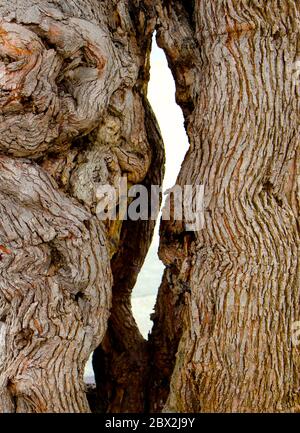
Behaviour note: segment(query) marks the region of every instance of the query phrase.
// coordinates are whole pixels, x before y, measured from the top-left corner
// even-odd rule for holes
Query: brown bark
[[[299,318],[299,153],[299,94],[290,71],[299,54],[299,1],[230,1],[212,0],[203,2],[195,1],[188,9],[185,2],[160,1],[157,8],[159,17],[158,42],[165,50],[177,84],[177,98],[184,112],[191,146],[178,179],[179,184],[203,184],[205,188],[205,228],[190,241],[184,227],[167,223],[162,225],[161,257],[168,266],[157,304],[155,325],[152,338],[152,349],[156,360],[150,375],[156,390],[151,402],[152,410],[195,412],[264,412],[299,411],[299,348],[292,345],[292,323]]]
[[[92,351],[98,388],[94,411],[116,412],[169,411],[262,412],[299,411],[299,348],[292,345],[291,327],[299,317],[299,94],[290,71],[299,56],[299,1],[219,0],[196,1],[165,0],[54,0],[9,2],[0,0],[0,387],[0,412],[89,412],[83,380],[83,369]],[[177,85],[177,99],[185,116],[190,148],[177,181],[179,185],[205,185],[205,227],[201,232],[187,232],[186,221],[162,222],[160,256],[166,266],[154,316],[154,328],[148,344],[141,336],[131,313],[130,296],[153,235],[154,222],[100,222],[96,216],[96,187],[103,184],[117,185],[121,176],[126,176],[129,184],[161,184],[164,160],[163,147],[156,121],[146,98],[151,40],[155,26],[160,46],[165,50]]]
[[[121,342],[126,322],[132,329],[128,336],[136,354],[145,344],[136,327],[130,310],[129,295],[152,235],[153,222],[140,227],[140,238],[135,251],[130,251],[127,244],[134,228],[114,223],[105,224],[96,218],[96,188],[102,184],[117,185],[121,176],[126,176],[129,185],[142,182],[161,181],[163,158],[161,141],[156,124],[145,97],[153,19],[145,20],[145,13],[126,1],[35,1],[24,0],[19,2],[0,1],[0,175],[1,181],[0,230],[1,244],[0,309],[1,333],[0,412],[89,412],[83,380],[84,367],[92,351],[98,347],[106,333],[111,304],[113,308],[106,344],[111,337],[111,327]],[[121,264],[133,260],[125,275],[120,274]],[[116,274],[112,300],[112,273]],[[127,287],[122,287],[124,278],[128,279]]]

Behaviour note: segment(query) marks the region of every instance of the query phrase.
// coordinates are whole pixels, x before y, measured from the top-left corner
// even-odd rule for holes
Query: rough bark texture
[[[300,411],[299,385],[300,381],[299,347],[293,347],[291,327],[294,321],[299,319],[299,153],[299,91],[290,72],[299,54],[299,28],[300,10],[298,1],[207,0],[190,2],[160,1],[157,7],[159,17],[158,42],[165,50],[177,84],[177,99],[184,112],[190,141],[190,148],[178,180],[178,184],[205,184],[205,228],[191,240],[179,224],[162,224],[161,257],[168,266],[157,303],[154,330],[150,341],[156,360],[150,375],[155,391],[151,404],[153,410],[195,412],[259,412]]]
[[[290,70],[299,57],[299,2],[295,0],[209,0],[205,1],[161,0],[20,0],[16,2],[0,0],[0,412],[89,412],[82,374],[89,355],[96,349],[94,360],[98,394],[92,410],[110,412],[172,411],[257,412],[300,411],[300,349],[292,345],[291,326],[299,317],[299,93]],[[130,296],[152,238],[154,222],[100,222],[96,216],[96,186],[106,184],[117,186],[121,176],[127,176],[128,184],[161,184],[165,156],[159,130],[146,98],[151,40],[155,27],[159,44],[165,51],[177,85],[177,99],[185,116],[190,148],[178,179],[178,185],[205,185],[205,228],[200,232],[187,232],[185,222],[162,222],[160,256],[166,266],[154,316],[154,328],[148,343],[141,336],[131,313]]]
[[[135,2],[107,0],[99,2],[95,0],[44,1],[24,0],[15,3],[0,0],[0,161],[1,196],[0,213],[0,321],[1,326],[0,412],[89,412],[83,381],[84,367],[92,351],[98,347],[106,333],[111,304],[114,308],[104,346],[122,344],[138,358],[144,342],[133,320],[130,307],[130,292],[142,263],[153,232],[153,223],[139,224],[137,242],[130,251],[129,240],[137,229],[129,224],[99,222],[95,215],[97,186],[103,184],[117,185],[121,176],[127,176],[128,184],[161,182],[164,158],[161,141],[156,122],[145,98],[153,20],[145,21],[145,14]],[[112,297],[112,273],[116,275]],[[133,264],[123,270],[124,262]],[[126,336],[124,326],[131,329]],[[102,375],[106,380],[107,368]]]

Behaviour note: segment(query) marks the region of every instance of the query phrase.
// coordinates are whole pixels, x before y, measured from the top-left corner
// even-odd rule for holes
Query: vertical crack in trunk
[[[131,412],[140,413],[146,410],[147,399],[145,394],[149,373],[149,366],[150,362],[147,343],[141,335],[133,316],[131,305],[131,294],[151,243],[156,221],[149,220],[147,221],[127,221],[123,223],[119,248],[112,260],[112,272],[114,277],[112,310],[107,334],[102,344],[94,353],[93,362],[97,387],[98,399],[94,410],[103,412]],[[146,98],[144,102],[147,136],[152,149],[152,163],[143,184],[147,187],[150,197],[151,185],[157,185],[161,186],[164,168],[164,148],[154,115]]]
[[[299,57],[299,2],[263,2],[210,0],[189,2],[165,0],[74,0],[58,2],[21,0],[16,4],[0,0],[0,399],[0,412],[88,412],[89,408],[84,389],[83,370],[89,356],[95,347],[94,364],[98,393],[92,404],[95,411],[256,412],[299,411],[299,349],[292,345],[292,325],[299,318],[299,100],[292,69]],[[130,295],[152,239],[154,222],[100,222],[96,215],[98,186],[107,184],[117,188],[120,178],[125,175],[129,184],[161,184],[164,160],[163,148],[156,121],[146,100],[151,36],[156,25],[159,44],[165,51],[176,82],[176,96],[184,114],[191,146],[179,176],[178,185],[205,185],[205,230],[193,233],[187,231],[186,221],[169,221],[162,223],[160,254],[166,268],[157,301],[150,343],[144,341],[131,314]]]

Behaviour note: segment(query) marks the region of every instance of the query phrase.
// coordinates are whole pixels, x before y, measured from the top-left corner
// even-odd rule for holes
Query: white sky
[[[184,121],[182,111],[175,101],[175,84],[164,53],[157,45],[154,39],[151,57],[151,77],[148,92],[148,98],[155,113],[160,126],[163,137],[166,150],[166,172],[164,188],[165,190],[172,187],[175,183],[176,179],[181,167],[181,164],[188,149],[188,141],[184,127]]]
[[[183,126],[184,122],[183,115],[181,110],[175,101],[175,84],[173,78],[163,51],[159,49],[154,39],[151,57],[151,77],[148,92],[148,98],[150,102],[158,120],[164,141],[166,153],[166,172],[164,184],[164,191],[170,188],[176,183],[176,179],[181,167],[181,164],[188,149],[188,140]],[[164,265],[159,260],[157,253],[159,243],[158,230],[159,224],[157,224],[155,235],[144,265],[139,275],[138,280],[133,292],[132,307],[133,305],[133,313],[140,329],[145,339],[152,326],[152,322],[149,317],[153,310],[155,303],[157,291],[159,287],[164,269]],[[90,358],[86,368],[86,378],[93,378],[93,371]]]
[[[154,39],[151,57],[151,77],[148,92],[148,98],[150,102],[158,120],[164,141],[166,153],[166,171],[164,183],[164,192],[175,184],[185,155],[188,149],[188,139],[184,127],[184,121],[182,112],[175,100],[175,84],[164,53],[156,44]],[[157,255],[159,240],[158,232],[159,226],[159,222],[156,227],[155,235],[144,265],[139,275],[138,280],[133,292],[132,307],[133,305],[133,313],[143,335],[146,337],[152,326],[150,316],[154,307],[158,288],[159,288],[164,268]]]

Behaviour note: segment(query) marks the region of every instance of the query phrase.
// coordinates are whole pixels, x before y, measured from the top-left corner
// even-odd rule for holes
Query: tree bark
[[[154,330],[150,342],[155,361],[150,375],[153,379],[149,389],[155,389],[151,402],[152,410],[183,412],[292,412],[300,410],[299,388],[300,380],[299,347],[292,346],[292,325],[299,317],[299,153],[299,91],[290,72],[299,55],[299,1],[230,1],[213,0],[204,2],[158,1],[157,11],[159,16],[158,43],[165,51],[177,85],[177,99],[184,112],[191,146],[178,179],[179,184],[205,185],[205,228],[192,236],[176,223],[163,223],[161,230],[162,240],[160,254],[168,268],[157,301]]]
[[[156,122],[146,100],[151,38],[154,23],[151,11],[146,22],[144,10],[137,7],[140,2],[83,0],[37,2],[25,0],[16,3],[0,0],[0,176],[1,180],[0,229],[0,319],[1,323],[0,412],[89,412],[83,380],[84,367],[90,355],[100,344],[106,333],[110,310],[113,305],[106,345],[113,331],[122,342],[125,322],[132,329],[123,340],[125,346],[129,340],[137,356],[145,344],[131,316],[129,287],[133,285],[151,239],[154,222],[140,225],[140,238],[133,252],[128,247],[128,237],[132,235],[133,227],[116,222],[102,222],[96,218],[96,187],[105,184],[117,186],[121,177],[126,175],[128,184],[161,182],[164,161],[162,144]],[[132,264],[122,277],[120,270],[132,259]],[[117,275],[112,294],[113,272]]]
[[[291,71],[299,56],[299,31],[300,9],[298,1],[210,0],[204,1],[162,0],[54,0],[9,2],[0,0],[0,387],[0,412],[90,412],[83,380],[84,367],[91,353],[96,349],[93,361],[98,391],[92,409],[101,412],[294,412],[300,410],[299,392],[300,382],[299,347],[292,345],[292,326],[299,318],[299,89]],[[162,221],[160,256],[166,267],[153,318],[154,327],[148,343],[142,338],[132,315],[130,296],[153,236],[154,221],[100,221],[96,215],[98,185],[109,184],[118,188],[120,177],[127,176],[128,184],[161,185],[165,157],[159,129],[147,99],[151,39],[155,28],[159,45],[164,49],[176,83],[176,96],[184,114],[190,147],[177,181],[178,185],[204,185],[205,228],[197,232],[187,231],[187,221]]]

